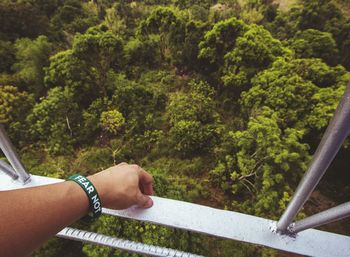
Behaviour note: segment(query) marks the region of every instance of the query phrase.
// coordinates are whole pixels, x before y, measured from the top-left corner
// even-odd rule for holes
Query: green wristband
[[[102,212],[102,204],[100,198],[96,189],[92,183],[85,177],[81,175],[77,174],[76,174],[69,177],[68,180],[76,182],[85,192],[87,195],[89,199],[90,207],[90,213],[89,213],[87,218],[89,218],[93,220],[97,219],[101,214]]]

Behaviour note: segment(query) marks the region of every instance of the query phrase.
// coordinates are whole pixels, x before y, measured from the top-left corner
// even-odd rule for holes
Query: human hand
[[[90,176],[88,178],[94,185],[101,199],[103,207],[114,209],[125,209],[131,207],[133,204],[143,208],[148,208],[152,206],[154,201],[148,196],[153,194],[153,186],[152,188],[153,179],[151,175],[137,165],[130,165],[126,163],[121,163],[117,165]]]

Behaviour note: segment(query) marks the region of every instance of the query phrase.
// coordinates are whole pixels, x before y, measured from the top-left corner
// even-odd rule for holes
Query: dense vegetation
[[[17,147],[26,166],[31,173],[48,176],[65,177],[78,171],[84,174],[90,174],[122,161],[139,164],[154,175],[156,195],[184,200],[275,219],[281,215],[303,173],[333,113],[350,77],[350,0],[326,0],[275,1],[267,0],[189,0],[147,0],[143,1],[109,0],[1,0],[0,6],[0,122],[4,123]],[[272,250],[230,241],[215,239],[184,231],[110,217],[103,217],[88,229],[115,236],[179,249],[209,256],[275,256],[283,254]],[[33,256],[129,256],[128,254],[110,249],[53,239]],[[328,193],[323,196],[340,201],[349,194],[349,187],[344,187],[344,174],[334,171],[343,169],[350,153],[345,145],[333,168],[334,172],[322,185]]]

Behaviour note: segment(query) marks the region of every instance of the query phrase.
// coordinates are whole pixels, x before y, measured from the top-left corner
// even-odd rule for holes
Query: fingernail
[[[149,208],[153,206],[153,201],[150,197],[144,206],[144,208]]]

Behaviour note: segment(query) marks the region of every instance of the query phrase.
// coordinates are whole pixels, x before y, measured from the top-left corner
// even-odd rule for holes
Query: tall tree
[[[12,86],[8,85],[2,85],[0,88],[0,123],[5,125],[9,132],[13,141],[17,144],[21,142],[30,142],[30,138],[28,132],[28,128],[27,124],[25,120],[27,116],[30,112],[34,105],[34,100],[33,96],[27,92],[23,91],[24,92],[19,91],[17,87]]]
[[[108,86],[108,74],[111,69],[118,69],[121,65],[123,56],[122,41],[110,32],[105,32],[95,28],[91,28],[86,34],[78,34],[75,36],[72,49],[64,51],[58,53],[50,59],[50,65],[46,70],[45,82],[49,87],[60,86],[70,86],[75,92],[75,96],[78,101],[85,106],[89,105],[92,101],[100,96],[107,96]]]
[[[175,149],[183,156],[194,156],[203,153],[209,152],[218,140],[219,134],[220,133],[218,124],[219,122],[219,117],[215,109],[215,104],[213,100],[213,89],[207,84],[203,82],[198,82],[192,81],[190,84],[190,92],[187,93],[179,92],[172,94],[167,109],[167,113],[171,126],[169,133]]]
[[[302,31],[298,31],[295,35],[292,41],[291,46],[295,51],[297,57],[304,58],[310,58],[314,57],[323,59],[325,61],[329,64],[333,64],[337,63],[338,49],[335,41],[332,36],[332,34],[327,32],[323,32],[313,29],[309,29]]]
[[[246,88],[250,82],[250,80],[257,72],[269,67],[277,57],[288,54],[289,50],[283,47],[282,43],[278,40],[273,38],[269,32],[261,26],[260,27],[254,24],[249,26],[245,33],[236,39],[235,46],[231,51],[226,53],[224,57],[225,63],[222,80],[226,86],[231,86],[242,89]]]
[[[207,70],[211,72],[217,71],[224,63],[224,56],[229,52],[235,48],[236,39],[243,34],[248,29],[246,24],[242,21],[235,18],[234,18],[216,23],[212,29],[205,34],[203,39],[199,45],[199,58],[205,61],[207,65]]]
[[[290,196],[295,185],[305,170],[309,160],[308,145],[300,142],[304,131],[290,128],[281,129],[279,125],[280,118],[277,113],[267,107],[263,107],[251,114],[246,130],[235,131],[229,132],[224,141],[223,154],[222,158],[211,172],[213,183],[217,183],[230,195],[231,203],[230,208],[260,216],[276,219],[286,207],[286,203],[290,200]]]
[[[54,154],[71,153],[73,149],[73,144],[79,140],[79,128],[81,125],[81,117],[78,105],[74,102],[73,93],[69,87],[62,88],[57,87],[50,90],[49,91],[47,96],[34,106],[33,110],[27,118],[27,122],[31,125],[29,130],[34,140],[38,140],[45,145],[46,145],[49,151]]]
[[[141,35],[148,36],[154,34],[159,35],[159,44],[162,56],[165,59],[170,59],[171,56],[176,56],[177,51],[181,51],[182,42],[185,40],[185,25],[182,19],[176,13],[174,9],[169,7],[159,7],[154,10],[147,19],[142,21],[140,25],[140,31]]]
[[[0,4],[0,25],[0,40],[14,40],[18,38],[23,37],[34,38],[42,34],[46,34],[49,29],[49,21],[47,17],[35,6],[25,1],[7,2],[2,1]]]
[[[43,82],[44,78],[44,67],[49,64],[49,56],[52,51],[52,43],[49,42],[47,36],[40,36],[34,40],[31,40],[27,38],[18,39],[15,44],[16,56],[16,61],[12,68],[16,71],[18,76],[26,85],[29,91],[35,94],[36,97],[42,96],[44,92],[44,86]]]

